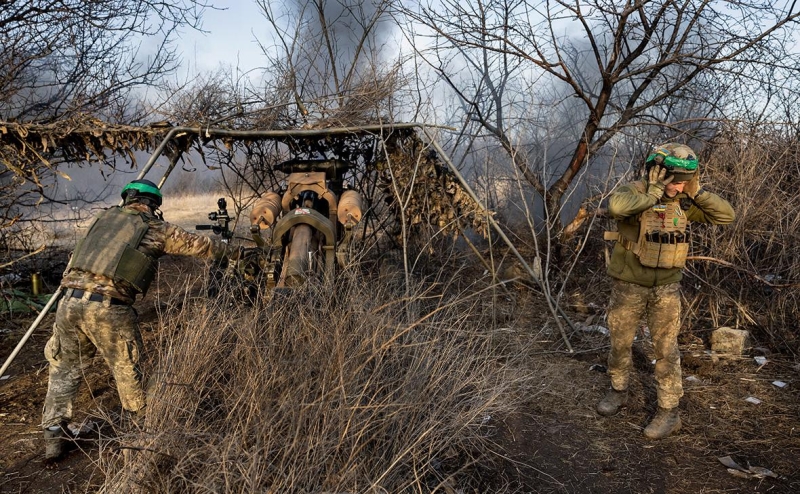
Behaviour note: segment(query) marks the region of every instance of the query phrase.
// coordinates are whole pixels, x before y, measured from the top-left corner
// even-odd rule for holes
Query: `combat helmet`
[[[129,183],[122,189],[121,196],[126,204],[135,198],[145,198],[150,200],[155,207],[160,207],[162,203],[162,194],[158,187],[151,181],[143,179],[138,179]]]
[[[665,143],[654,147],[648,156],[645,161],[648,170],[655,165],[659,165],[667,169],[667,177],[672,176],[674,182],[690,181],[695,174],[698,168],[698,161],[695,152],[689,147],[683,144],[675,143]]]

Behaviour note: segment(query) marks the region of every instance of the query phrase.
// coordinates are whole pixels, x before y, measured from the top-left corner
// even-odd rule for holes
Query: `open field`
[[[25,239],[27,244],[38,246],[43,245],[60,248],[71,249],[77,240],[83,235],[90,224],[95,212],[102,208],[111,206],[117,203],[95,204],[90,208],[71,207],[64,205],[53,205],[46,211],[37,211],[45,221],[35,226],[33,234]],[[168,195],[161,209],[164,214],[166,220],[178,225],[189,231],[193,231],[196,224],[208,224],[208,213],[217,209],[217,201],[225,193],[205,193],[203,194],[186,194]],[[245,216],[241,219],[246,223],[248,218]],[[248,229],[244,224],[243,231]]]

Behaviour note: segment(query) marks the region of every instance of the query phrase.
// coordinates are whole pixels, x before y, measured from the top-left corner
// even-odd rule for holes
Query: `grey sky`
[[[213,4],[223,10],[208,9],[203,16],[203,29],[207,33],[202,33],[192,30],[184,32],[176,47],[183,53],[186,75],[193,76],[199,73],[216,71],[222,65],[238,68],[240,72],[247,72],[263,64],[263,56],[255,38],[266,40],[268,25],[255,1],[249,0],[214,0]]]

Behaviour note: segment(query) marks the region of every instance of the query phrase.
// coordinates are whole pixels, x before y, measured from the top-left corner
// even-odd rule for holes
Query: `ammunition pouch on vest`
[[[79,241],[67,269],[78,269],[110,278],[116,283],[123,281],[129,284],[139,293],[146,293],[155,276],[157,269],[157,261],[137,250],[149,226],[144,216],[140,213],[118,207],[114,207],[101,212],[91,226],[85,238]]]
[[[640,214],[639,219],[640,228],[636,239],[628,238],[618,232],[605,232],[603,237],[607,240],[616,240],[626,249],[631,251],[636,255],[643,266],[655,268],[683,268],[688,254],[689,244],[689,237],[686,231],[687,221],[686,215],[678,202],[664,204],[657,204]]]

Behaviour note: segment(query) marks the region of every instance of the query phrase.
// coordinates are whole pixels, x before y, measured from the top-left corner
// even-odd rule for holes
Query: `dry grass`
[[[794,136],[772,127],[758,127],[753,129],[733,129],[720,135],[709,152],[703,180],[714,191],[729,199],[737,214],[736,222],[726,227],[700,227],[695,229],[695,254],[712,257],[721,261],[695,261],[688,271],[687,298],[690,320],[701,317],[709,319],[713,327],[724,325],[754,330],[765,345],[797,357],[800,353],[800,339],[796,331],[800,309],[800,263],[796,262],[800,248],[800,189],[796,186],[800,176],[800,146]]]
[[[381,278],[376,268],[346,272],[335,287],[312,284],[281,299],[250,307],[197,297],[187,286],[202,276],[199,270],[170,285],[162,278],[158,339],[152,358],[148,414],[144,431],[118,430],[103,436],[100,455],[92,459],[106,477],[104,491],[179,492],[495,492],[514,489],[497,475],[509,469],[496,433],[505,417],[533,413],[532,428],[515,432],[526,447],[524,461],[556,475],[577,452],[584,453],[568,486],[584,486],[593,479],[601,486],[607,456],[628,458],[634,467],[622,467],[608,485],[650,487],[657,484],[638,476],[658,470],[663,454],[640,443],[640,427],[649,419],[654,395],[649,356],[637,362],[642,381],[633,385],[639,394],[622,421],[598,419],[592,408],[607,385],[607,376],[586,369],[604,359],[606,339],[596,335],[571,334],[572,342],[582,353],[573,361],[532,351],[531,344],[551,348],[560,342],[553,328],[525,337],[496,324],[497,308],[481,280],[452,268],[431,271],[429,280],[406,293],[393,278]],[[720,141],[704,169],[703,183],[732,202],[738,219],[728,227],[697,226],[694,255],[710,256],[724,262],[693,261],[685,281],[687,327],[714,328],[722,324],[753,329],[764,344],[796,356],[800,350],[796,334],[798,268],[797,149],[776,133],[767,134],[753,147],[735,133]],[[732,453],[755,459],[786,474],[795,470],[794,437],[754,436],[754,431],[794,430],[796,395],[778,390],[744,364],[715,367],[698,355],[685,355],[684,370],[702,381],[686,385],[687,432],[675,443],[676,455],[701,460],[681,482],[702,478],[715,483],[716,456]],[[165,218],[190,230],[216,208],[217,193],[198,196],[168,196],[164,206]],[[606,281],[598,256],[581,277],[580,306],[599,301],[595,317],[602,317]],[[737,405],[750,394],[771,400],[759,415]],[[797,370],[787,363],[776,377],[787,381]],[[776,460],[770,455],[784,444],[790,457]],[[541,296],[530,291],[525,318]]]
[[[204,192],[206,193],[180,193],[165,196],[163,205],[161,209],[164,215],[164,219],[189,231],[193,231],[196,224],[210,224],[208,217],[208,213],[217,210],[217,200],[221,197],[226,197],[229,204],[229,212],[233,215],[233,205],[231,199],[224,193]]]
[[[116,492],[124,485],[136,485],[144,492],[451,492],[457,488],[483,491],[497,479],[485,477],[501,453],[492,445],[496,418],[517,408],[533,375],[507,329],[492,329],[486,296],[473,286],[466,292],[444,284],[403,299],[391,288],[392,282],[348,272],[332,287],[315,283],[258,307],[229,307],[212,300],[175,293],[167,306],[183,308],[161,314],[163,339],[148,410],[146,432],[121,437],[121,445],[142,448],[134,454],[120,455],[108,471],[107,492]]]

